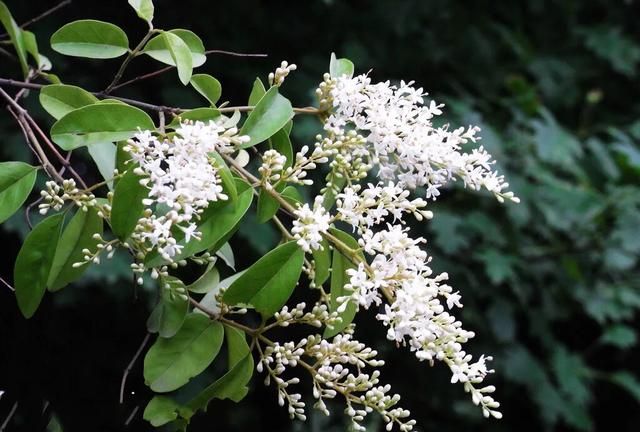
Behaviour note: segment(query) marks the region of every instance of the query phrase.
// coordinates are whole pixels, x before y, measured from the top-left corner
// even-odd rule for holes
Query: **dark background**
[[[188,28],[200,35],[207,48],[269,54],[267,59],[213,55],[198,71],[212,74],[222,82],[224,99],[243,106],[256,76],[264,77],[284,59],[299,65],[282,90],[297,107],[314,104],[313,91],[327,68],[331,51],[354,61],[358,74],[370,71],[374,80],[414,80],[447,105],[446,117],[455,124],[477,124],[483,128],[483,144],[495,155],[522,203],[501,205],[488,196],[453,187],[434,205],[435,219],[416,228],[427,238],[435,269],[448,271],[465,304],[461,320],[478,335],[469,345],[471,352],[493,354],[496,372],[489,380],[496,385],[505,419],[485,421],[459,385],[451,385],[445,366],[429,367],[385,341],[383,328],[373,320],[374,311],[360,319],[358,336],[372,343],[388,361],[383,373],[424,430],[558,431],[637,430],[640,423],[640,357],[637,342],[640,277],[638,270],[640,211],[640,81],[640,9],[635,1],[379,1],[156,1],[156,28]],[[134,408],[141,406],[128,430],[148,430],[140,414],[150,396],[141,379],[141,360],[131,369],[124,406],[117,403],[122,374],[145,334],[145,323],[153,300],[152,289],[133,289],[125,255],[88,272],[82,281],[46,298],[34,318],[26,322],[19,314],[11,291],[0,286],[0,389],[7,391],[0,401],[0,425],[16,400],[19,407],[6,430],[120,431]],[[48,37],[60,26],[75,19],[93,18],[113,22],[126,30],[133,47],[147,30],[125,1],[78,1],[28,28],[37,34],[41,52],[50,57],[63,82],[101,91],[110,81],[122,60],[94,61],[60,56],[48,47]],[[256,375],[249,396],[239,404],[216,401],[192,422],[192,431],[344,431],[339,406],[329,420],[315,412],[306,423],[290,422],[285,411],[277,406],[274,388],[265,388]],[[181,86],[173,72],[122,89],[115,94],[160,104],[193,107],[205,104],[193,90]],[[278,240],[272,228],[248,220],[231,242],[243,269]],[[14,260],[27,228],[21,213],[3,224],[1,277],[11,281]],[[30,156],[14,121],[4,110],[0,117],[0,153],[4,160],[28,160]],[[52,6],[56,2],[8,0],[7,4],[19,24]],[[294,146],[310,145],[318,124],[306,118],[294,126]],[[149,58],[134,59],[124,79],[162,67]],[[52,123],[39,107],[35,92],[24,102],[43,125]],[[0,76],[19,78],[18,65],[0,56]],[[77,152],[74,165],[89,178],[96,176],[94,167]],[[369,430],[382,427],[374,421]]]

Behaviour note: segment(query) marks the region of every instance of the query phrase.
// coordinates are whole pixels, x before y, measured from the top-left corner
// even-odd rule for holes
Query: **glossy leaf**
[[[210,75],[206,74],[196,74],[191,77],[190,83],[194,88],[197,91],[209,101],[211,105],[215,105],[219,99],[222,91],[220,82],[215,78]]]
[[[154,12],[154,5],[152,0],[128,0],[128,2],[133,8],[136,12],[139,17],[149,23],[153,22]]]
[[[172,391],[184,385],[192,378],[204,371],[216,357],[221,347],[223,340],[223,327],[219,322],[211,320],[205,316],[194,313],[187,315],[184,323],[178,332],[171,339],[159,338],[149,350],[144,358],[144,373],[145,383],[153,390],[160,393]]]
[[[219,243],[224,243],[236,227],[248,209],[252,201],[253,196],[251,187],[243,182],[239,181],[236,185],[239,191],[238,198],[235,202],[228,200],[210,204],[201,216],[200,222],[198,226],[198,230],[201,234],[201,240],[192,239],[187,243],[180,241],[180,244],[184,246],[181,253],[173,259],[178,260],[210,248]],[[157,266],[163,262],[162,258],[155,254],[148,254],[147,266]],[[182,234],[177,234],[179,239]]]
[[[238,199],[238,193],[236,183],[234,178],[230,170],[222,157],[216,152],[213,152],[209,154],[214,160],[213,165],[217,170],[219,176],[220,176],[224,190],[227,194],[232,202]]]
[[[71,56],[99,59],[115,58],[127,53],[129,48],[129,44],[127,36],[125,32],[114,24],[95,20],[80,20],[66,24],[52,35],[50,42],[53,49],[59,53]]]
[[[194,282],[188,286],[187,285],[188,290],[195,293],[204,294],[208,292],[217,287],[220,281],[220,274],[217,268],[212,265],[210,265],[205,272]]]
[[[50,291],[57,291],[69,283],[79,278],[91,264],[87,264],[74,268],[73,263],[84,262],[82,249],[88,249],[95,252],[98,241],[92,238],[94,234],[102,234],[103,228],[103,219],[98,216],[96,208],[90,208],[85,212],[79,209],[74,216],[63,230],[60,240],[47,281],[47,286]]]
[[[266,90],[260,78],[256,78],[253,84],[252,89],[248,101],[248,106],[255,106],[262,98],[266,94]]]
[[[281,129],[292,118],[294,114],[291,103],[284,97],[279,94],[277,87],[272,87],[259,101],[241,128],[240,134],[249,136],[250,140],[242,145],[243,148],[248,148],[268,139]]]
[[[9,36],[10,40],[16,51],[23,74],[26,77],[28,73],[27,52],[22,31],[13,18],[8,8],[4,2],[0,0],[0,22],[3,26]]]
[[[148,196],[148,189],[139,183],[140,177],[133,172],[133,167],[130,167],[124,175],[119,180],[116,186],[114,193],[111,214],[111,225],[113,233],[121,240],[126,240],[133,231],[139,218],[143,214],[144,207],[142,200]]]
[[[296,242],[292,241],[279,246],[265,255],[255,263],[227,289],[222,299],[231,306],[240,303],[249,303],[265,317],[270,317],[284,305],[292,293],[298,281],[302,268],[304,253],[296,243]]]
[[[296,206],[303,203],[304,201],[303,197],[295,186],[290,185],[285,187],[281,193],[281,195],[286,201],[292,205]]]
[[[104,142],[102,143],[96,143],[88,146],[88,150],[89,154],[95,163],[104,180],[111,180],[114,176],[114,171],[116,167],[116,159],[117,149],[116,145],[110,142]],[[111,190],[113,190],[113,181],[107,181],[107,187]]]
[[[331,250],[327,241],[324,238],[321,243],[322,249],[317,250],[313,250],[312,254],[313,256],[313,260],[315,264],[314,269],[314,282],[317,286],[321,286],[329,277],[331,273]]]
[[[229,371],[224,375],[206,388],[188,403],[187,406],[194,411],[201,409],[206,411],[207,406],[210,401],[215,398],[220,399],[230,399],[235,402],[238,402],[244,398],[248,391],[246,385],[249,381],[253,373],[254,363],[245,335],[242,331],[229,326],[225,326],[225,333],[229,356],[228,365]]]
[[[350,280],[346,270],[355,268],[354,264],[336,248],[334,248],[331,275],[330,310],[335,311],[340,304],[335,300],[346,294],[344,286]],[[349,301],[345,311],[339,314],[343,320],[332,328],[327,327],[323,336],[326,338],[331,337],[339,333],[347,327],[353,320],[357,311],[357,308],[353,301]],[[336,237],[349,247],[355,250],[361,249],[355,239],[348,234],[337,229],[330,229],[330,233]],[[364,255],[360,252],[358,254],[364,261]]]
[[[149,422],[153,427],[158,427],[177,419],[180,406],[179,404],[169,397],[158,395],[153,397],[147,405],[143,413],[143,419]]]
[[[285,168],[292,167],[294,160],[294,154],[292,146],[291,141],[285,127],[283,127],[270,138],[270,147],[277,151],[282,155],[286,157],[286,161],[284,165]]]
[[[188,47],[192,57],[192,67],[198,67],[205,63],[206,59],[204,46],[202,40],[194,33],[188,30],[180,29],[175,29],[163,33],[170,33],[179,37]],[[172,66],[176,66],[175,60],[171,55],[161,34],[148,42],[143,51],[146,54],[158,61]]]
[[[58,84],[48,85],[42,88],[39,95],[39,99],[42,106],[47,112],[57,120],[63,117],[70,112],[82,107],[98,102],[98,98],[80,87],[70,85]]]
[[[4,222],[18,210],[26,200],[31,192],[35,183],[37,172],[37,168],[22,162],[15,162],[4,162],[0,163],[0,223]]]
[[[186,43],[178,36],[169,32],[163,32],[160,36],[164,43],[166,49],[170,55],[173,63],[176,65],[180,81],[185,85],[189,84],[192,74],[193,66],[193,62],[190,50]]]
[[[160,284],[160,300],[152,312],[147,322],[147,328],[149,332],[157,333],[164,338],[169,338],[174,336],[180,329],[184,322],[188,312],[189,302],[185,291],[177,292],[176,288],[185,288],[184,283],[177,278],[169,276],[161,279]]]
[[[337,59],[334,53],[332,53],[330,63],[330,73],[331,77],[337,78],[341,76],[345,75],[350,78],[353,76],[354,70],[354,64],[349,60],[345,58]]]
[[[280,206],[279,202],[268,192],[264,188],[260,188],[259,196],[258,197],[257,214],[258,222],[262,223],[266,222],[275,216]],[[276,189],[277,192],[281,192],[283,184],[279,189],[281,190]]]
[[[98,143],[119,141],[131,138],[140,130],[151,130],[155,129],[153,122],[145,112],[132,106],[121,104],[109,103],[105,104],[95,104],[82,107],[68,113],[53,125],[51,131],[51,139],[64,150],[71,150],[79,147]]]
[[[36,311],[45,293],[48,276],[53,263],[59,239],[64,217],[63,212],[48,217],[35,226],[26,238],[19,252],[15,262],[14,273],[15,294],[19,308],[25,318],[30,318]]]

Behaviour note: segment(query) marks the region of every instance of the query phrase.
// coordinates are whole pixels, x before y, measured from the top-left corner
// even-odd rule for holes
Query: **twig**
[[[13,405],[12,408],[9,413],[2,425],[0,427],[0,432],[4,431],[6,427],[9,423],[14,414],[17,409],[18,405],[18,404],[17,400]]]
[[[0,282],[1,282],[12,291],[15,292],[15,288],[7,282],[1,277],[0,278]]]
[[[113,91],[126,86],[164,73],[175,68],[175,66],[166,66],[158,70],[135,77],[129,80],[114,86],[110,89]],[[249,53],[241,53],[229,51],[219,50],[209,50],[204,53],[205,55],[214,54],[221,54],[233,56],[244,57],[267,57],[267,54]]]
[[[132,411],[131,413],[125,422],[124,427],[128,426],[133,419],[139,409],[139,405],[137,405]]]
[[[126,383],[127,378],[134,364],[140,355],[142,351],[147,343],[150,337],[150,333],[147,332],[143,340],[130,362],[127,366],[123,373],[120,389],[119,403],[123,405],[124,399],[124,391]]]
[[[65,0],[60,3],[47,10],[33,18],[19,25],[19,27],[24,29],[26,27],[44,18],[53,13],[59,9],[70,4],[73,0]],[[5,33],[1,35],[0,34],[0,38],[8,36],[9,34]]]
[[[120,80],[126,68],[131,61],[137,56],[139,52],[143,49],[147,42],[155,32],[151,23],[149,23],[149,30],[147,33],[135,48],[131,51],[128,54],[121,65],[112,81],[103,92],[105,94],[109,94],[114,88]]]

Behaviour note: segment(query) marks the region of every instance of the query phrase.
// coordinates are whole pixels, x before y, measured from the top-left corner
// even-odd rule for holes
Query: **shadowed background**
[[[375,346],[388,361],[382,372],[424,430],[559,431],[610,430],[633,431],[640,422],[640,351],[637,345],[640,275],[637,256],[640,251],[640,81],[640,7],[632,0],[494,2],[406,1],[168,1],[156,0],[156,28],[189,28],[202,38],[206,48],[269,54],[266,59],[213,55],[197,72],[210,73],[222,82],[223,100],[245,105],[254,77],[264,77],[284,59],[299,65],[282,89],[297,107],[315,103],[313,91],[327,70],[330,52],[354,60],[357,74],[370,71],[374,80],[414,80],[438,101],[446,102],[445,115],[453,124],[477,124],[482,128],[483,144],[496,158],[522,203],[501,205],[485,194],[451,188],[431,206],[436,218],[416,227],[427,239],[435,270],[447,271],[463,298],[462,322],[478,336],[468,344],[471,352],[493,354],[496,372],[488,381],[498,387],[496,398],[503,403],[504,420],[484,420],[460,385],[449,385],[449,372],[443,364],[432,368],[384,340],[384,330],[371,311],[358,320],[358,336]],[[0,425],[16,400],[20,405],[6,430],[120,431],[136,405],[141,407],[127,429],[150,430],[140,414],[151,394],[143,384],[140,359],[130,373],[124,405],[118,403],[121,375],[145,335],[145,323],[154,299],[153,288],[133,289],[125,255],[88,271],[82,281],[46,298],[34,318],[26,322],[18,312],[12,292],[0,286],[0,384]],[[46,41],[55,30],[71,20],[91,18],[112,22],[126,30],[133,46],[147,30],[124,0],[99,2],[77,1],[28,28],[38,36],[41,52],[50,57],[62,81],[96,91],[105,88],[122,60],[96,61],[66,57],[53,52]],[[250,394],[241,404],[213,401],[207,413],[195,416],[189,431],[344,431],[339,407],[329,419],[314,411],[306,423],[292,422],[277,404],[275,389],[263,387],[260,376],[253,377]],[[205,101],[171,72],[118,90],[116,95],[181,107],[203,106]],[[232,241],[239,268],[245,268],[278,241],[276,231],[249,218]],[[21,212],[1,226],[4,250],[0,276],[11,281],[13,262],[28,227]],[[5,109],[0,114],[0,153],[3,160],[31,160],[23,138]],[[53,6],[56,2],[7,0],[8,5],[19,24]],[[296,122],[293,132],[294,147],[311,144],[319,124],[311,118]],[[162,65],[143,57],[134,60],[123,79],[159,69]],[[92,163],[77,150],[73,164],[91,179],[98,178]],[[42,125],[52,124],[33,94],[24,102]],[[19,66],[6,57],[0,57],[0,77],[19,78]],[[382,427],[373,419],[370,431]]]

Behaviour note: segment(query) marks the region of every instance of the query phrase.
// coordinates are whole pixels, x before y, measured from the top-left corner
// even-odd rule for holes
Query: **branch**
[[[127,366],[123,373],[120,389],[119,402],[121,405],[124,401],[124,391],[128,375],[133,367],[133,366],[147,343],[150,337],[150,333],[147,332],[147,334],[138,348],[130,362]]]
[[[126,68],[133,58],[137,56],[138,54],[144,47],[147,42],[156,31],[153,28],[152,24],[149,22],[149,30],[137,46],[131,51],[130,51],[118,70],[113,80],[102,93],[109,94],[114,88],[122,77],[123,74]]]
[[[19,27],[23,29],[28,26],[44,18],[53,13],[59,9],[68,5],[73,1],[71,0],[64,0],[55,6],[47,10],[33,18],[23,23]],[[3,33],[0,37],[1,38],[8,36],[8,33]]]
[[[164,73],[175,68],[175,66],[167,66],[158,70],[135,77],[123,83],[116,85],[111,88],[111,91],[113,91],[126,86]],[[214,54],[221,54],[233,56],[244,57],[267,57],[267,54],[249,53],[241,53],[229,51],[219,50],[209,50],[205,51],[205,55]]]

